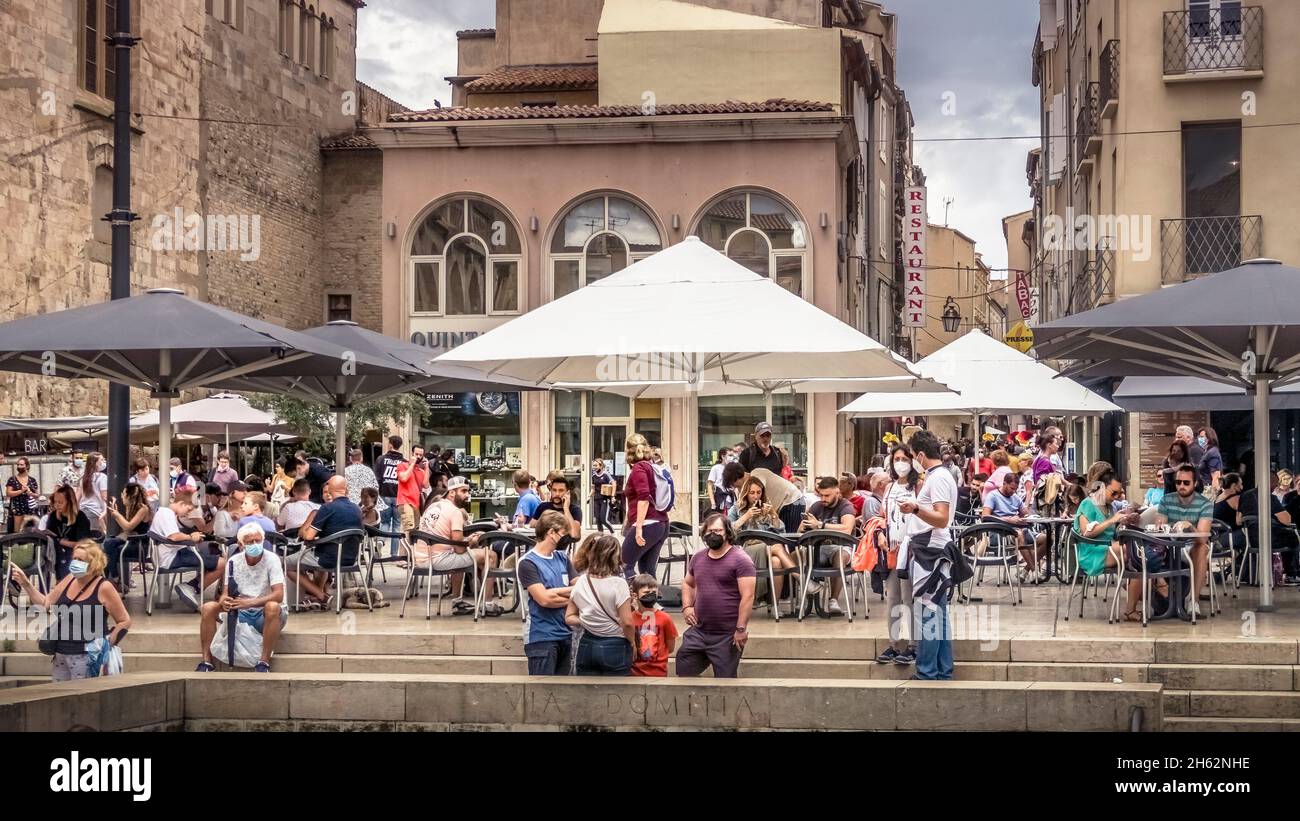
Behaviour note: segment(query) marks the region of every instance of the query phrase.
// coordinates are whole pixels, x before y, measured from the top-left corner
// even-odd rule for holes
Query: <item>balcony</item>
[[[1099,128],[1100,122],[1100,83],[1094,82],[1082,87],[1083,97],[1080,101],[1075,130],[1076,146],[1075,154],[1079,175],[1091,171],[1095,156],[1100,151],[1102,140]]]
[[[1220,9],[1203,8],[1165,12],[1163,30],[1163,74],[1166,82],[1263,77],[1264,26],[1262,7],[1231,6]]]
[[[1120,40],[1112,39],[1105,45],[1100,58],[1100,99],[1102,108],[1101,113],[1102,120],[1113,118],[1119,107],[1120,79]]]
[[[1205,275],[1236,267],[1246,260],[1262,256],[1262,217],[1257,215],[1245,216],[1205,217],[1161,221],[1162,281],[1164,285],[1176,284]]]
[[[1076,265],[1076,271],[1072,281],[1068,298],[1070,313],[1077,313],[1093,309],[1114,299],[1114,252],[1109,248],[1110,242],[1109,238],[1102,238],[1095,250],[1085,253],[1080,263]]]

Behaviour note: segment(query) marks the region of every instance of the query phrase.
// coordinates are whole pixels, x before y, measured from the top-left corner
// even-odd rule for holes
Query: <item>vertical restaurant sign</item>
[[[1014,285],[1014,289],[1015,296],[1020,312],[1021,319],[1028,320],[1032,318],[1032,300],[1027,276],[1024,271],[1018,270],[1015,272]]]
[[[923,327],[927,324],[926,305],[926,248],[927,230],[926,187],[906,187],[905,192],[904,249],[904,271],[905,275],[903,327]]]

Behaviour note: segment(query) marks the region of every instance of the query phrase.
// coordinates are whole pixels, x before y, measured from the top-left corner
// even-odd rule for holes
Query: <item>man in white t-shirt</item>
[[[254,672],[270,672],[270,660],[289,614],[283,606],[285,576],[278,556],[264,548],[265,531],[257,522],[249,522],[239,529],[237,539],[242,550],[230,558],[230,571],[233,578],[233,598],[230,589],[217,600],[203,605],[200,634],[202,660],[196,668],[196,672],[211,672],[215,669],[210,647],[221,615],[237,618],[237,624],[250,626],[263,636],[261,660],[254,666]]]
[[[908,516],[909,571],[913,588],[914,606],[921,609],[919,620],[914,614],[914,633],[918,640],[915,678],[925,680],[946,680],[952,678],[953,668],[950,625],[948,618],[948,600],[951,593],[951,562],[945,550],[952,537],[950,530],[957,504],[958,487],[952,475],[943,465],[940,441],[930,431],[922,430],[912,435],[909,446],[925,472],[923,485],[915,501],[902,501],[898,508]]]
[[[291,500],[282,506],[276,520],[277,527],[281,533],[298,530],[309,520],[311,516],[320,506],[309,500],[310,492],[310,483],[305,479],[299,479],[294,482],[291,492]]]
[[[193,584],[178,584],[174,592],[195,610],[199,609],[203,590],[220,579],[225,563],[225,558],[200,549],[198,557],[193,551],[186,548],[204,541],[206,536],[200,531],[184,532],[180,523],[189,519],[194,509],[192,494],[180,493],[167,508],[161,508],[154,514],[149,533],[151,540],[158,544],[159,566],[163,568],[198,567],[201,561],[204,572],[201,586]]]

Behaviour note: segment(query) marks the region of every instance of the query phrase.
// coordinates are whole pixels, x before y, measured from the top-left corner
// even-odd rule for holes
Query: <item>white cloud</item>
[[[444,77],[455,75],[457,68],[457,43],[455,31],[467,28],[491,28],[495,23],[494,3],[489,0],[449,0],[431,3],[426,0],[371,0],[359,13],[357,54],[359,79],[402,104],[415,109],[432,108],[436,99],[446,106],[451,104],[451,89]]]

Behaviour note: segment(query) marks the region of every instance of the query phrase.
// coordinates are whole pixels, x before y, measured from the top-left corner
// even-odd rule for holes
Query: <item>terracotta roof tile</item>
[[[333,151],[338,150],[360,150],[377,148],[377,144],[368,136],[360,133],[338,135],[323,139],[321,143],[321,150]]]
[[[589,90],[597,88],[598,76],[596,63],[580,64],[528,65],[500,67],[466,85],[466,90],[473,93],[514,91]]]
[[[494,28],[486,28],[484,29],[470,29],[457,31],[456,35],[458,39],[489,38],[494,38],[496,32]]]
[[[504,120],[612,118],[646,116],[640,106],[600,106],[560,105],[532,107],[517,106],[507,107],[456,107],[393,113],[388,121],[392,123]],[[833,112],[834,108],[830,103],[773,99],[760,103],[738,102],[660,105],[655,113],[660,116],[690,115]]]

